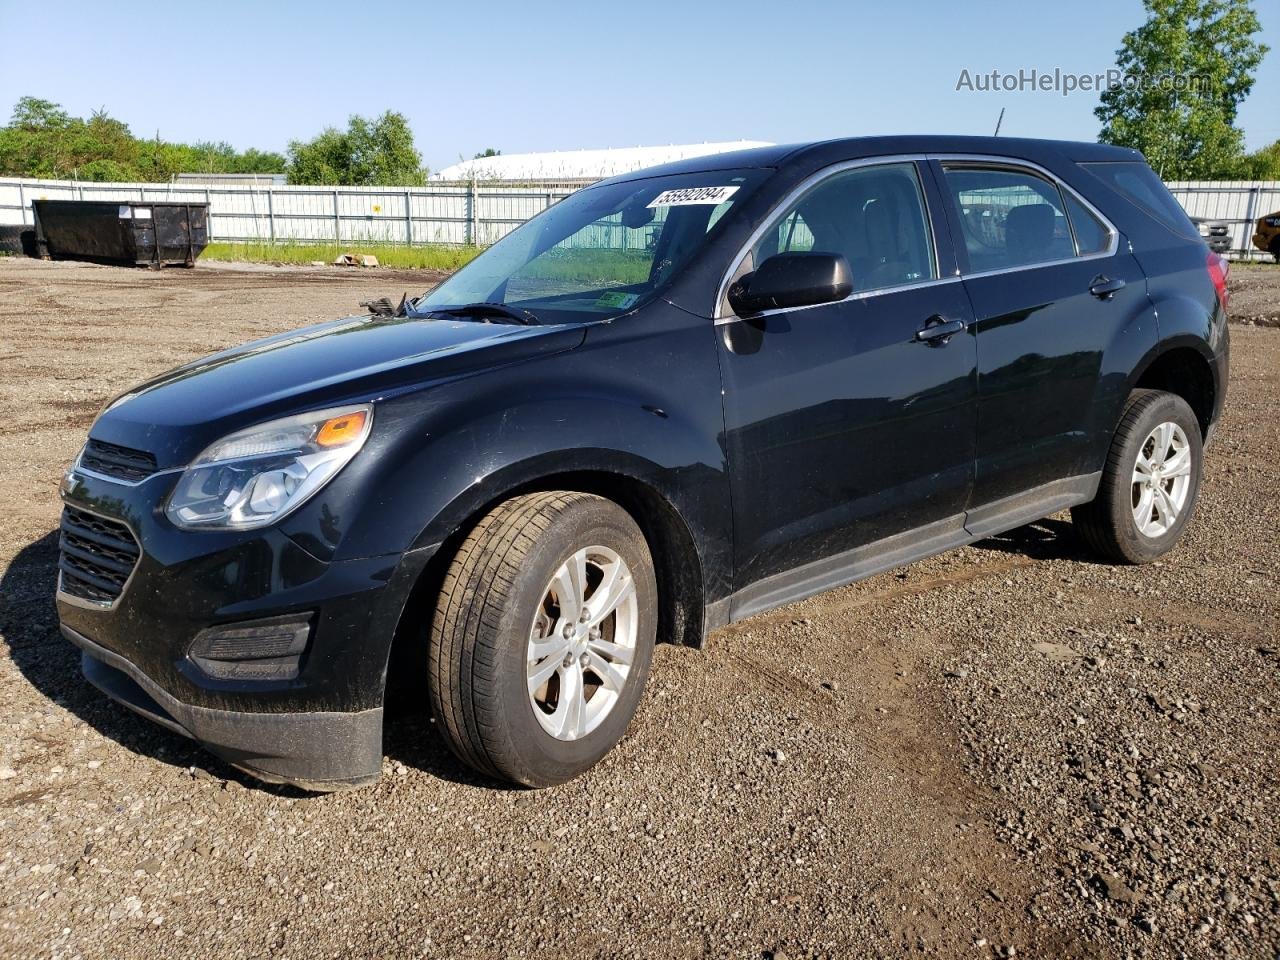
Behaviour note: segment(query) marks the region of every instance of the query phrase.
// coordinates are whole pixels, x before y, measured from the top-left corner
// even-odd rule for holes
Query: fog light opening
[[[301,658],[306,649],[311,633],[312,619],[310,615],[303,618],[292,616],[218,625],[200,630],[189,649],[189,659],[211,678],[225,680],[293,680],[299,675]]]

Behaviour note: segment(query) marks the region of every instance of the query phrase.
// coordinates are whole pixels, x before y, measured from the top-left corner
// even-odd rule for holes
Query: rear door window
[[[947,187],[956,204],[971,272],[983,272],[1071,259],[1077,254],[1062,195],[1056,184],[1031,173],[991,167],[946,166],[945,171]]]
[[[1065,196],[1067,212],[1074,232],[1078,255],[1083,256],[1105,252],[1110,243],[1110,230],[1088,208],[1068,192]]]

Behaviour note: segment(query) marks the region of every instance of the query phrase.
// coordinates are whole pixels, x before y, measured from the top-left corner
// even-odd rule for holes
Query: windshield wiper
[[[471,304],[453,307],[429,308],[422,312],[441,314],[456,317],[473,317],[485,322],[503,322],[524,325],[536,325],[540,323],[536,315],[529,311],[494,302],[479,302]]]

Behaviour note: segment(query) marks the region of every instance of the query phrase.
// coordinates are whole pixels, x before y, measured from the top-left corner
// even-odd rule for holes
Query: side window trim
[[[883,155],[840,162],[823,168],[806,178],[790,190],[772,207],[760,226],[753,232],[731,262],[718,288],[714,319],[717,324],[733,322],[739,319],[728,305],[727,296],[728,288],[739,274],[740,268],[766,233],[778,225],[780,214],[788,210],[804,195],[827,180],[850,170],[907,163],[912,164],[929,238],[935,278],[852,293],[843,303],[933,284],[955,282],[961,278],[954,276],[941,276],[937,234],[939,221],[936,212],[932,210],[921,167],[929,158],[921,154],[905,155]],[[766,310],[761,316],[813,308],[803,307],[784,310]]]
[[[1046,181],[1056,187],[1064,199],[1069,195],[1095,216],[1106,231],[1109,240],[1103,251],[1081,255],[1074,225],[1064,203],[1063,214],[1067,221],[1076,254],[1072,257],[977,271],[970,270],[967,255],[963,250],[956,251],[965,261],[960,274],[962,278],[975,278],[1062,265],[1068,263],[1113,257],[1118,252],[1120,232],[1103,213],[1070,185],[1050,171],[1030,161],[1013,158],[988,155],[953,154],[935,154],[928,158],[937,162],[944,175],[948,167],[963,167],[1005,170]],[[941,185],[952,218],[959,216],[955,199],[945,185]]]
[[[908,162],[915,164],[925,213],[930,228],[936,278],[914,283],[852,293],[844,302],[888,294],[927,285],[958,282],[964,279],[1056,266],[1068,263],[1114,257],[1119,248],[1120,231],[1097,207],[1061,178],[1036,163],[1019,158],[981,154],[943,153],[876,156],[841,162],[819,170],[795,186],[774,205],[760,227],[754,231],[731,262],[720,283],[714,311],[714,322],[719,325],[739,320],[728,305],[727,290],[744,261],[770,227],[774,226],[777,213],[787,209],[803,194],[829,177],[854,168]],[[1107,247],[1100,252],[1051,261],[979,271],[969,271],[967,258],[962,249],[955,249],[957,260],[964,258],[964,266],[954,275],[942,276],[939,255],[938,229],[940,224],[948,225],[955,218],[954,203],[944,183],[936,183],[943,202],[948,205],[947,219],[940,219],[941,212],[932,209],[920,164],[935,164],[944,171],[947,164],[983,165],[1006,169],[1047,180],[1065,195],[1069,194],[1097,218],[1108,234]],[[1074,225],[1066,214],[1074,249],[1079,250]],[[765,315],[773,313],[790,311],[766,311]]]

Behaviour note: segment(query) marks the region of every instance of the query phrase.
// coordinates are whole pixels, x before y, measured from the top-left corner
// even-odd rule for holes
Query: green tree
[[[292,141],[289,146],[288,174],[291,182],[303,184],[376,185],[419,185],[426,179],[407,119],[400,113],[388,111],[373,120],[357,115],[350,116],[346,131],[328,127],[310,141]]]
[[[487,147],[484,151],[474,154],[473,159],[480,159],[501,156],[501,150],[497,150],[491,147]]]
[[[79,180],[102,182],[125,182],[134,180],[136,171],[110,159],[95,159],[85,164],[77,169],[77,176]]]
[[[9,125],[0,129],[0,172],[14,175],[40,177],[59,177],[74,164],[72,140],[78,133],[77,127],[83,127],[83,121],[73,120],[60,106],[49,101],[27,96],[19,99],[14,107]]]
[[[346,133],[330,126],[309,141],[291,141],[288,148],[288,173],[290,182],[298,184],[352,184],[352,150]]]
[[[159,138],[139,140],[124,123],[110,116],[104,108],[94,112],[87,120],[71,116],[57,104],[34,97],[23,97],[15,105],[9,125],[0,128],[0,175],[51,178],[74,178],[105,181],[165,181],[178,172],[228,172],[279,173],[285,170],[285,159],[281,154],[250,149],[242,153],[225,143],[203,142],[189,145],[165,142]]]
[[[1271,144],[1258,150],[1244,158],[1241,173],[1242,178],[1253,180],[1280,180],[1280,139]]]
[[[72,122],[70,117],[57,103],[29,96],[24,96],[18,100],[12,112],[10,126],[25,131],[39,131],[66,128]]]
[[[1243,156],[1243,135],[1235,125],[1237,107],[1253,87],[1255,71],[1269,48],[1255,39],[1261,25],[1248,0],[1143,0],[1148,16],[1145,24],[1126,34],[1117,53],[1117,66],[1127,80],[1104,91],[1094,114],[1103,124],[1099,140],[1139,149],[1164,179],[1212,179],[1239,175]]]
[[[286,164],[286,157],[274,151],[261,151],[254,148],[249,148],[230,158],[230,169],[226,172],[239,173],[257,173],[268,174],[285,172]]]

